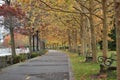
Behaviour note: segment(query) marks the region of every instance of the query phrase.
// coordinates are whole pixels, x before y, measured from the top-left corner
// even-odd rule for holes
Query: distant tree
[[[0,6],[0,16],[4,16],[4,24],[7,29],[9,29],[11,37],[11,44],[12,54],[13,58],[16,54],[15,49],[14,34],[13,31],[14,33],[14,28],[18,26],[19,25],[20,27],[19,22],[20,24],[20,19],[23,19],[21,18],[25,16],[25,15],[22,10],[18,7],[15,8],[7,4],[3,4],[5,5]]]
[[[19,33],[14,33],[15,45],[15,47],[24,46],[28,46],[28,37],[25,35],[23,35]],[[3,44],[5,47],[10,47],[11,43],[10,35],[6,35],[8,36],[5,36]],[[9,43],[10,43],[10,44],[9,45]]]

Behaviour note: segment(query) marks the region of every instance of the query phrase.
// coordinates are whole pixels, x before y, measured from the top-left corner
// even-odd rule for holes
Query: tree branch
[[[41,0],[39,1],[41,2],[47,6],[49,8],[54,11],[60,12],[71,13],[80,14],[77,12],[64,10],[59,8],[54,8],[49,5],[45,2]]]
[[[103,3],[98,0],[94,0],[97,2],[101,4]]]
[[[76,0],[76,2],[77,2],[83,7],[89,11],[89,8],[88,8],[82,4],[79,0]]]
[[[79,11],[80,13],[78,14],[82,14],[86,16],[86,17],[90,17],[85,13],[84,13],[79,9],[75,7],[72,7],[75,9]]]

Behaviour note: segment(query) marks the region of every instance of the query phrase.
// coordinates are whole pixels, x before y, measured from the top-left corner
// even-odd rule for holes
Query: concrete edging
[[[75,80],[74,76],[73,75],[72,66],[71,65],[69,56],[67,54],[68,58],[68,62],[69,74],[69,80]]]

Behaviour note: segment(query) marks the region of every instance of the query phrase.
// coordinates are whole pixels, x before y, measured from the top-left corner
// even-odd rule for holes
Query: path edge
[[[68,57],[68,62],[69,74],[69,80],[75,80],[72,69],[72,67],[69,56]]]

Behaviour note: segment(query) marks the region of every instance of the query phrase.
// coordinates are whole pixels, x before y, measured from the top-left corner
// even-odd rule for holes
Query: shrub
[[[31,54],[31,58],[33,58],[39,56],[39,54],[34,52],[34,53]]]
[[[26,60],[27,58],[27,54],[19,54],[21,55],[17,55],[13,57],[13,64],[14,64],[18,63],[22,61],[22,62]]]
[[[48,50],[40,50],[39,53],[40,55],[44,55],[47,51]]]
[[[13,59],[13,64],[19,63],[21,61],[20,56],[14,56]]]
[[[25,61],[25,60],[29,58],[26,58],[30,55],[28,54],[26,54],[22,53],[22,54],[14,56],[13,59],[13,64],[14,64]],[[43,55],[48,51],[46,50],[42,50],[34,52],[31,54],[31,58],[32,58]]]
[[[22,54],[18,55],[20,56],[20,61],[25,61],[27,58],[27,54]]]

